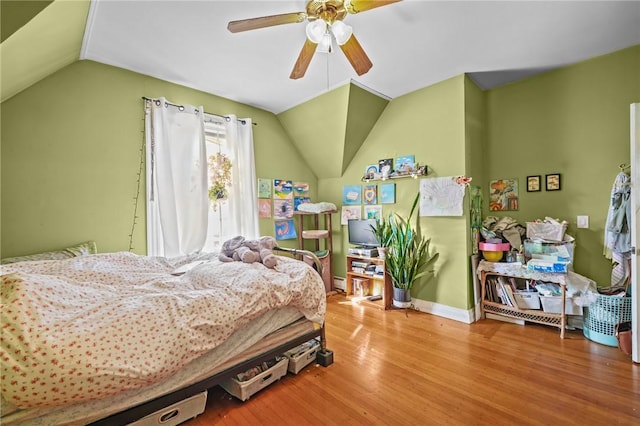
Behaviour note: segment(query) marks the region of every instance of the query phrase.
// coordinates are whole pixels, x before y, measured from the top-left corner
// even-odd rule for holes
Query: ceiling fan
[[[334,38],[358,75],[363,75],[372,67],[372,63],[354,35],[350,26],[341,21],[349,14],[355,14],[400,1],[402,0],[333,0],[317,1],[309,0],[306,5],[306,12],[297,12],[266,16],[229,22],[228,30],[233,33],[240,32],[284,24],[308,22],[306,29],[307,38],[290,75],[291,80],[303,77],[316,50],[327,53],[331,51]]]

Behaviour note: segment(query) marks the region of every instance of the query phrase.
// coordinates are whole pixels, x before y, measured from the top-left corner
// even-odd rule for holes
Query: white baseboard
[[[465,309],[455,308],[450,306],[414,298],[412,298],[412,304],[415,309],[419,311],[454,320],[469,324],[475,321],[474,309]]]
[[[336,289],[343,290],[341,291],[346,292],[346,279],[342,277],[334,276],[333,283],[333,288]]]

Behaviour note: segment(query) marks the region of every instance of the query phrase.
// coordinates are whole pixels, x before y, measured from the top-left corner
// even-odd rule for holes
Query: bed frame
[[[271,359],[312,339],[319,337],[321,346],[316,358],[317,363],[325,367],[333,364],[333,352],[326,348],[325,330],[323,325],[322,327],[296,337],[284,343],[269,349],[252,358],[234,365],[233,366],[210,377],[193,384],[104,418],[89,424],[95,426],[110,426],[116,424],[124,425],[138,420],[148,415],[203,392],[234,376]],[[274,251],[302,260],[306,257],[313,261],[314,269],[322,276],[322,263],[315,254],[309,251],[276,247]]]

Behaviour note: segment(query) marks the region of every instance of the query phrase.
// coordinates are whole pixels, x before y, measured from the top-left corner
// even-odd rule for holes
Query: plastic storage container
[[[207,398],[207,392],[205,391],[162,409],[155,412],[129,424],[129,426],[155,426],[159,425],[168,426],[174,426],[184,422],[204,412]]]
[[[276,364],[256,375],[250,379],[245,381],[240,381],[233,377],[222,382],[221,385],[228,393],[243,401],[248,400],[251,396],[283,377],[287,372],[288,362],[288,358],[282,357]]]
[[[526,259],[535,259],[550,262],[573,262],[574,254],[574,241],[550,242],[545,242],[538,240],[533,240],[527,239],[523,241],[525,256]]]
[[[313,362],[315,362],[317,353],[320,349],[320,341],[317,339],[313,339],[299,346],[284,353],[284,354],[289,360],[288,366],[287,370],[293,374],[297,374],[305,367]]]
[[[528,291],[524,290],[519,290],[514,293],[514,297],[517,305],[519,309],[535,309],[539,310],[541,307],[540,301],[540,297],[537,291],[535,290]]]
[[[615,333],[615,328],[619,323],[624,322],[631,321],[632,312],[631,307],[631,297],[610,296],[604,295],[597,295],[596,300],[584,309],[583,335],[590,340],[606,345],[617,347],[618,343]]]
[[[563,222],[550,222],[547,221],[543,222],[526,222],[526,234],[527,238],[534,239],[534,238],[555,241],[562,241],[567,228],[567,223]]]
[[[562,296],[547,296],[539,295],[542,306],[544,312],[551,313],[555,313],[560,314],[562,309]],[[578,306],[579,305],[573,303],[573,299],[570,297],[565,297],[565,314],[570,315],[582,315],[582,307]]]

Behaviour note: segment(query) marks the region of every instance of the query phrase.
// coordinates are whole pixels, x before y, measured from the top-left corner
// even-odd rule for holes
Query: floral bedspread
[[[141,256],[124,252],[79,257],[58,261],[28,262],[2,266],[1,308],[2,330],[0,349],[2,394],[5,399],[20,408],[63,405],[100,398],[151,384],[169,376],[191,361],[216,347],[235,331],[266,311],[286,306],[295,306],[309,319],[318,323],[323,323],[326,304],[324,285],[319,275],[305,263],[282,257],[274,270],[259,263],[220,262],[213,257],[180,276],[170,274],[179,266],[193,260]]]

